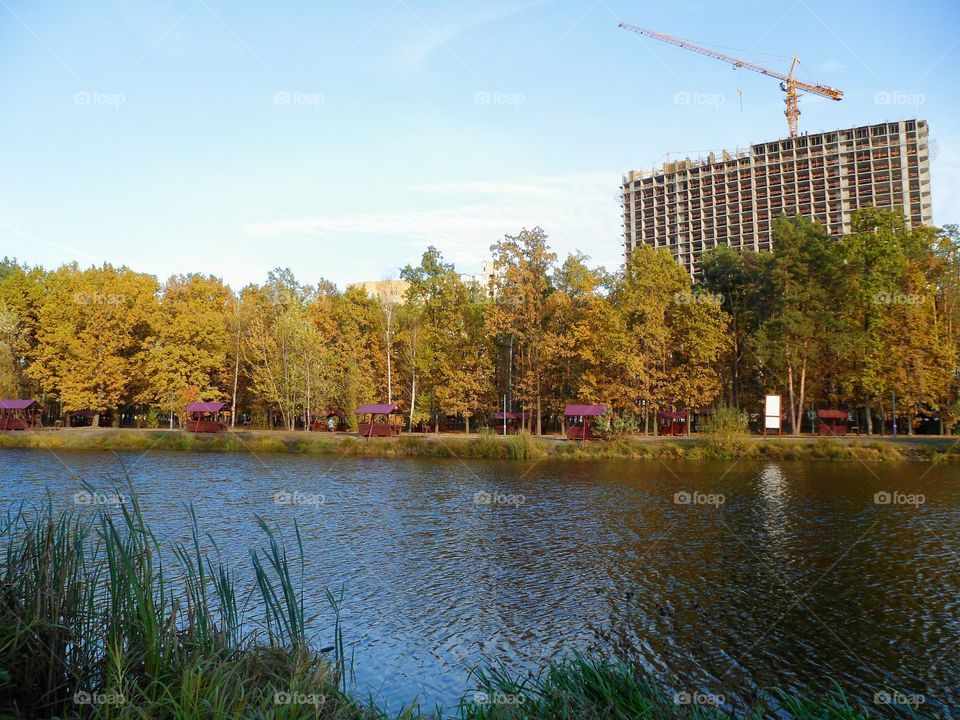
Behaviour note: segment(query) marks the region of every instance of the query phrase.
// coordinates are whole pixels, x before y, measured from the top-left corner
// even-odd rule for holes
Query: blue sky
[[[918,116],[930,121],[935,223],[960,222],[960,136],[957,74],[960,69],[960,4],[952,0],[901,2],[814,0],[676,0],[672,2],[505,0],[472,4],[391,0],[358,3],[179,0],[0,2],[0,253],[41,265],[112,262],[159,275],[192,271],[214,274],[235,285],[262,280],[272,267],[289,266],[306,283],[325,277],[340,283],[388,278],[434,243],[465,272],[476,271],[499,235],[540,224],[561,256],[578,248],[609,269],[621,262],[618,188],[622,172],[661,163],[667,153],[693,154],[782,137],[787,133],[777,81],[616,28],[620,20],[725,48],[750,60],[785,70],[793,53],[801,58],[800,77],[844,89],[841,103],[808,96],[801,101],[800,130],[814,131]]]

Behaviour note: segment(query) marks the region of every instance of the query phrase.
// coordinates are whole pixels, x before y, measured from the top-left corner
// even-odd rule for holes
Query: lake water
[[[343,631],[354,654],[357,689],[396,709],[404,699],[451,705],[470,688],[466,666],[492,657],[521,672],[572,651],[592,649],[600,638],[628,638],[641,662],[673,691],[718,694],[737,710],[763,687],[830,691],[836,681],[848,695],[872,705],[878,691],[925,697],[921,714],[944,715],[960,705],[960,467],[923,464],[867,465],[856,462],[541,462],[345,459],[277,455],[164,453],[120,454],[0,450],[0,494],[5,504],[42,501],[48,488],[58,506],[71,506],[82,479],[107,492],[126,467],[157,533],[169,540],[186,539],[188,502],[226,555],[248,569],[249,547],[263,545],[255,514],[281,527],[289,540],[296,517],[306,545],[305,584],[318,644],[332,645],[332,625],[323,590],[344,590]],[[290,504],[275,503],[276,492],[289,492]]]

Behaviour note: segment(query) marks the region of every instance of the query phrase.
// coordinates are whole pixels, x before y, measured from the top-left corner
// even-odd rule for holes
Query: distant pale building
[[[359,287],[363,289],[369,297],[380,300],[384,302],[391,302],[399,304],[404,302],[406,291],[410,286],[409,282],[402,280],[383,280],[379,281],[368,281],[353,284],[348,287]]]
[[[773,221],[782,214],[807,217],[823,225],[831,236],[838,237],[850,232],[853,211],[867,206],[901,211],[911,227],[932,223],[932,212],[927,121],[914,119],[837,130],[754,144],[748,149],[695,160],[678,160],[649,171],[630,171],[622,180],[624,243],[626,257],[639,245],[668,249],[680,265],[696,276],[703,252],[720,245],[759,251],[771,249]]]

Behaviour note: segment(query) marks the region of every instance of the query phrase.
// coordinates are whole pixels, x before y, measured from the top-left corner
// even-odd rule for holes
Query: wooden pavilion
[[[38,413],[39,405],[34,399],[7,399],[0,401],[0,431],[9,430],[25,430],[37,428],[40,424],[40,418]]]
[[[687,413],[684,411],[661,411],[658,416],[659,435],[664,436],[681,436],[686,434],[687,430]]]
[[[566,439],[571,440],[583,440],[598,439],[598,435],[594,433],[593,422],[595,418],[605,414],[607,409],[605,405],[570,404],[565,407],[564,414],[566,423]]]
[[[92,426],[95,413],[89,409],[85,409],[68,413],[67,417],[68,427],[87,427]]]
[[[355,414],[359,417],[369,416],[369,420],[362,419],[358,423],[358,435],[365,437],[389,437],[398,436],[402,433],[399,425],[390,424],[390,416],[396,413],[398,409],[397,404],[366,404],[358,407]]]
[[[213,433],[224,432],[228,429],[222,418],[224,402],[192,402],[185,408],[189,417],[185,427],[188,432],[203,433]]]
[[[515,434],[519,432],[522,426],[523,419],[526,419],[524,414],[520,412],[505,412],[501,411],[494,414],[495,426],[495,430],[496,434],[503,435],[506,430],[506,434]]]
[[[818,435],[843,436],[847,435],[848,429],[848,411],[840,409],[821,409],[817,411],[818,425]]]
[[[347,428],[346,415],[342,410],[336,409],[326,409],[319,414],[311,423],[309,427],[309,431],[332,432],[344,432]]]

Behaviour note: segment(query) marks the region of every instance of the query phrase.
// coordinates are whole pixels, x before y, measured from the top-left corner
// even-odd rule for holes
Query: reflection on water
[[[757,478],[758,506],[763,518],[762,522],[771,546],[775,546],[777,542],[783,540],[788,530],[787,525],[790,519],[787,512],[789,496],[789,482],[781,469],[777,464],[770,463],[763,466],[760,470]]]
[[[657,674],[671,691],[721,693],[737,708],[766,686],[829,692],[835,680],[850,695],[870,704],[880,690],[926,695],[930,713],[960,706],[960,580],[959,469],[940,466],[902,465],[865,467],[851,463],[778,463],[540,462],[332,459],[279,455],[153,453],[121,455],[154,527],[169,542],[188,539],[187,503],[227,558],[247,568],[249,547],[262,542],[254,520],[258,514],[290,536],[296,518],[305,542],[305,594],[317,618],[314,628],[318,644],[329,645],[333,625],[323,590],[344,588],[343,629],[354,650],[358,684],[395,708],[418,693],[423,704],[452,703],[468,688],[466,667],[492,657],[521,672],[573,650],[602,646]],[[5,503],[42,500],[48,487],[55,503],[68,507],[86,479],[103,492],[124,475],[111,454],[0,450],[0,495]],[[874,504],[875,492],[923,493],[926,502],[919,507]],[[674,502],[677,493],[723,493],[721,506]],[[476,493],[490,493],[492,500],[477,502]],[[497,500],[523,495],[524,503]]]

